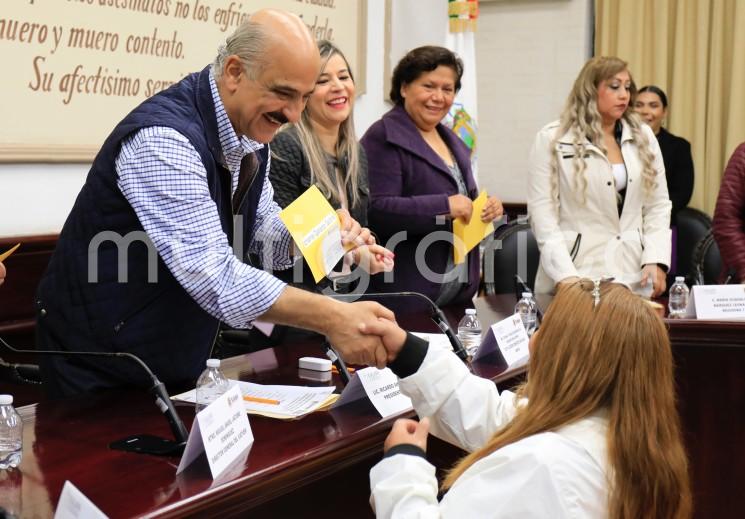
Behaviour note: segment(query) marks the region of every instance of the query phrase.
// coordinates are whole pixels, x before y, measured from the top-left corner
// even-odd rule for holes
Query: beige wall
[[[481,2],[476,47],[478,75],[479,149],[479,178],[481,186],[509,202],[525,202],[528,153],[536,133],[545,124],[557,118],[574,79],[591,52],[591,0],[496,0]]]

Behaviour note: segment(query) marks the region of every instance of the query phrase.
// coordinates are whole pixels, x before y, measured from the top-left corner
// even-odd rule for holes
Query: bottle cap
[[[525,298],[530,298],[532,297],[532,293],[530,292],[522,292],[522,297]]]
[[[8,394],[3,394],[1,395],[0,396],[0,405],[11,405],[13,402],[13,396]]]
[[[675,279],[676,282],[681,282],[681,283],[685,281],[685,277],[683,276],[676,276]]]
[[[210,358],[211,359],[207,359],[206,363],[207,367],[212,368],[219,368],[220,366],[220,359]]]
[[[466,315],[474,315],[476,314],[476,310],[472,308],[467,308],[465,311]]]

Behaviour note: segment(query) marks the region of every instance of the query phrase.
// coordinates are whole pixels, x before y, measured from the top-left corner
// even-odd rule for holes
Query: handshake
[[[329,341],[346,362],[354,364],[363,364],[383,368],[395,359],[406,340],[407,334],[396,322],[394,313],[378,303],[372,302],[365,302],[345,303],[334,301],[335,311],[325,334]]]

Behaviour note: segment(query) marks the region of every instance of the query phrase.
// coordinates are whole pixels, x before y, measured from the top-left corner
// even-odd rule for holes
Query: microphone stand
[[[351,301],[362,300],[370,300],[400,297],[414,297],[422,299],[427,303],[431,311],[430,317],[432,320],[448,338],[455,353],[463,362],[467,362],[468,358],[468,354],[460,340],[449,325],[444,314],[437,304],[425,295],[417,292],[403,291],[404,292],[381,293],[353,294],[335,294],[328,296],[334,299]]]
[[[125,358],[135,362],[148,374],[153,384],[149,389],[150,393],[154,396],[156,405],[165,416],[176,441],[145,434],[134,435],[111,443],[110,448],[123,451],[159,455],[180,455],[185,447],[188,436],[188,432],[176,411],[164,385],[141,359],[135,355],[127,352],[88,352],[44,350],[27,350],[17,349],[11,346],[0,337],[0,342],[9,350],[16,353],[64,356],[88,356]]]

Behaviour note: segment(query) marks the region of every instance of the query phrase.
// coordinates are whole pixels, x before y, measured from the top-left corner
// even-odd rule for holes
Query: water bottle
[[[522,321],[528,336],[531,336],[534,332],[536,328],[537,312],[537,306],[531,292],[523,292],[522,297],[515,306],[515,313],[519,315]]]
[[[228,390],[230,386],[228,380],[220,370],[220,360],[211,358],[206,361],[206,368],[197,380],[195,398],[196,402],[195,409],[197,413],[206,407],[218,398]]]
[[[682,276],[676,276],[674,284],[671,287],[669,291],[669,301],[668,305],[670,318],[681,318],[685,316],[689,295],[689,290],[685,283],[685,278]]]
[[[22,455],[23,425],[20,417],[15,410],[13,406],[13,397],[3,393],[0,397],[0,470],[4,470],[17,467],[21,463]]]
[[[481,324],[477,316],[476,309],[470,308],[465,310],[465,314],[458,325],[458,336],[465,349],[469,356],[473,356],[479,348],[481,341]]]

